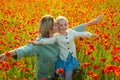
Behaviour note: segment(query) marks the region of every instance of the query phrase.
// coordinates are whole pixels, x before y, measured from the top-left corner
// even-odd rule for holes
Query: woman
[[[46,45],[42,46],[33,45],[31,44],[25,45],[21,47],[14,50],[9,51],[11,56],[13,56],[14,59],[20,59],[21,57],[28,56],[36,56],[36,65],[37,79],[40,80],[42,78],[54,78],[55,66],[58,58],[59,50],[58,46],[55,42],[55,44]],[[45,38],[52,37],[54,33],[58,31],[58,29],[56,25],[55,26],[55,21],[53,17],[49,15],[46,15],[42,17],[40,21],[39,30],[39,32],[40,36],[35,40],[37,41],[42,40],[40,39]],[[74,28],[74,30],[80,31],[84,31],[85,27],[90,25],[91,24],[97,23],[94,21],[96,20],[93,20],[89,22],[81,25]],[[1,54],[0,56],[0,60],[4,60],[6,57],[6,55],[5,54]]]

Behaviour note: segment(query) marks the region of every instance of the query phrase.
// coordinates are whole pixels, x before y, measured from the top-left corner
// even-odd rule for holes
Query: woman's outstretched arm
[[[10,57],[16,56],[16,50],[12,50],[5,53],[1,54],[0,55],[0,61],[4,61],[7,57],[8,56],[12,56]]]

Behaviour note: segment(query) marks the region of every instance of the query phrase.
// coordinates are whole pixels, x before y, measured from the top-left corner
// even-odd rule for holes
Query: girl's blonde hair
[[[66,17],[62,16],[59,16],[56,18],[56,22],[58,22],[62,20],[64,20],[68,22],[68,19]]]
[[[49,15],[46,15],[42,17],[39,24],[39,32],[42,37],[48,38],[49,36],[49,30],[51,30],[52,29],[54,24],[54,20],[53,16]]]

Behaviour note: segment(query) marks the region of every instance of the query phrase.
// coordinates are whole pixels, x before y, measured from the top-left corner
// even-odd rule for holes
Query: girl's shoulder
[[[74,30],[70,28],[66,31],[69,33],[74,32]]]

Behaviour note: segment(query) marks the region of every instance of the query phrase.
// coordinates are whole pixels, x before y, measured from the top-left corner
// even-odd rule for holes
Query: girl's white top
[[[71,53],[74,58],[76,58],[76,50],[74,40],[75,37],[88,37],[92,36],[92,34],[88,32],[76,32],[75,30],[69,29],[67,30],[67,34],[68,35],[64,36],[60,34],[56,34],[52,37],[51,38],[47,38],[41,39],[41,41],[43,45],[48,44],[52,44],[56,42],[58,43],[60,50],[60,55],[59,55],[62,60],[66,60],[69,53]]]

